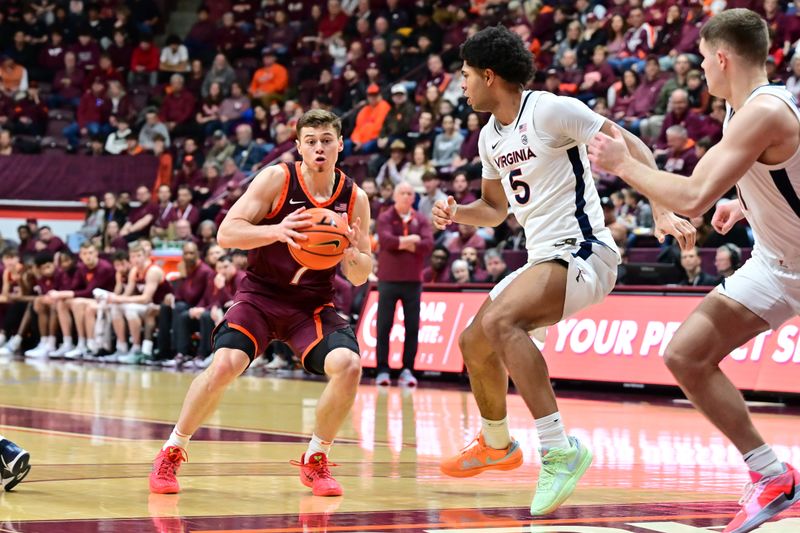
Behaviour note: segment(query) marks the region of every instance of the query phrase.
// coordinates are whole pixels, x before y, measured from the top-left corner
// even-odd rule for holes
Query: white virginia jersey
[[[800,257],[800,199],[797,194],[800,189],[800,145],[797,150],[786,162],[775,165],[767,165],[756,161],[737,183],[738,198],[746,217],[753,230],[755,242],[755,248],[772,260],[796,265]],[[782,99],[800,122],[800,114],[793,96],[783,85],[765,85],[754,90],[743,105],[759,95],[766,94]],[[723,133],[734,114],[733,109],[729,107],[723,126]]]
[[[519,113],[511,124],[503,126],[492,116],[480,133],[479,150],[482,162],[482,178],[487,179],[500,179],[513,213],[525,232],[530,261],[540,261],[557,256],[562,246],[575,246],[591,249],[590,242],[601,242],[619,253],[610,232],[605,226],[603,211],[591,174],[586,145],[601,128],[605,119],[578,100],[540,91],[525,91],[522,95]]]

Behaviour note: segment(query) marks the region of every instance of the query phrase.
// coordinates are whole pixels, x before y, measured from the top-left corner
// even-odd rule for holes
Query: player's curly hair
[[[524,85],[533,77],[535,70],[532,53],[528,49],[520,37],[504,26],[498,25],[483,29],[465,41],[460,47],[460,58],[472,67],[482,69],[492,69],[498,76],[511,83]]]

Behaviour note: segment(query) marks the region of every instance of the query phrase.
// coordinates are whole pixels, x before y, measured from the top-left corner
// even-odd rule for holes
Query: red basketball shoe
[[[333,478],[328,467],[339,465],[329,462],[325,453],[314,453],[309,457],[306,463],[305,452],[301,457],[301,462],[289,461],[292,465],[300,467],[300,480],[306,486],[312,488],[312,494],[316,496],[341,496],[343,492],[341,485]]]
[[[182,462],[188,461],[188,456],[183,448],[176,446],[171,446],[160,451],[153,463],[153,467],[149,479],[150,490],[152,493],[165,494],[172,494],[180,492],[180,487],[176,475]]]
[[[746,485],[745,492],[739,502],[742,507],[725,529],[723,533],[745,533],[751,531],[800,500],[800,474],[790,465],[785,463],[786,471],[776,476],[764,477],[755,472],[750,471],[751,482]]]

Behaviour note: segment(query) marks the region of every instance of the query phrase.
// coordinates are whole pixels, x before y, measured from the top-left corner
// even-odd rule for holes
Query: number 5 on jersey
[[[522,175],[521,169],[515,169],[510,172],[509,177],[510,186],[515,194],[515,198],[518,204],[523,205],[527,203],[530,199],[530,187],[525,181],[516,179],[514,179]],[[521,192],[518,190],[521,189]]]

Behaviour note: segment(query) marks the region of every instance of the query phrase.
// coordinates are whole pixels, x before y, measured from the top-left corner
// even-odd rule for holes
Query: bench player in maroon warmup
[[[301,467],[300,479],[316,496],[339,496],[343,490],[329,471],[328,456],[333,439],[353,404],[361,374],[361,365],[357,340],[347,321],[337,314],[332,304],[335,269],[308,270],[293,259],[288,248],[307,238],[296,230],[311,226],[305,208],[323,207],[341,214],[351,223],[348,235],[350,243],[341,264],[344,275],[355,285],[363,285],[373,268],[368,233],[370,215],[368,197],[351,179],[334,167],[343,145],[340,120],[333,113],[313,109],[302,116],[297,125],[297,146],[303,162],[264,168],[227,215],[219,229],[218,238],[222,246],[250,250],[246,275],[223,321],[215,331],[213,339],[214,356],[211,365],[193,381],[188,392],[177,425],[155,460],[150,477],[150,490],[155,493],[177,493],[180,489],[176,476],[179,466],[187,458],[185,450],[191,436],[216,408],[225,390],[274,338],[287,342],[302,359],[303,366],[310,372],[327,376],[329,380],[317,404],[314,433],[307,450],[296,464]]]

